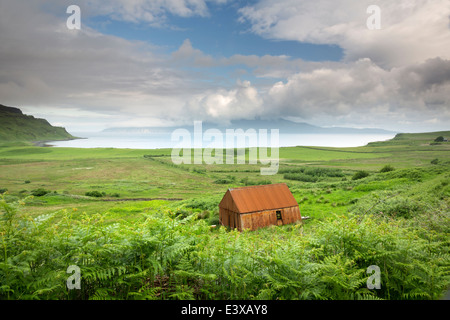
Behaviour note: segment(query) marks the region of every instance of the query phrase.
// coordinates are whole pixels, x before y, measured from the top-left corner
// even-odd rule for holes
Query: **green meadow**
[[[0,299],[7,299],[263,299],[440,299],[450,284],[449,244],[450,142],[433,142],[437,136],[450,136],[450,132],[401,134],[389,141],[371,143],[363,147],[348,148],[296,147],[280,148],[278,174],[260,175],[261,164],[173,164],[170,149],[142,150],[104,148],[88,149],[37,147],[27,143],[5,143],[0,146],[0,246]],[[218,218],[218,205],[227,188],[286,182],[299,204],[302,216],[309,218],[295,224],[241,232],[220,226]],[[66,282],[70,265],[80,266],[81,289],[69,289]],[[367,267],[379,265],[381,288],[369,289]]]

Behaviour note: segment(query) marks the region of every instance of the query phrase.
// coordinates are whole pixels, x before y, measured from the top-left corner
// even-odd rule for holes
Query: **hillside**
[[[370,142],[367,146],[375,147],[379,150],[384,147],[390,148],[397,147],[405,148],[407,147],[411,148],[415,150],[446,150],[450,150],[450,143],[447,141],[437,142],[434,140],[440,136],[446,139],[450,138],[450,131],[438,131],[434,132],[414,133],[399,133],[392,139],[385,141]]]
[[[28,141],[51,140],[63,140],[76,138],[67,132],[65,128],[52,126],[47,120],[34,117],[30,115],[23,114],[21,110],[17,108],[0,105],[0,141]]]

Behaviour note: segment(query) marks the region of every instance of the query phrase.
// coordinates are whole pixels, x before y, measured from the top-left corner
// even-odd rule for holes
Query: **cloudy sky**
[[[285,118],[323,126],[373,127],[405,132],[450,130],[450,0],[281,0],[121,0],[103,1],[81,0],[0,0],[0,104],[18,107],[28,114],[48,119],[52,124],[66,127],[70,132],[97,131],[110,127],[191,124],[195,120],[211,121],[222,124],[234,119],[266,119]],[[78,5],[81,11],[81,29],[69,29],[66,22],[73,12],[67,13],[69,5]],[[380,7],[380,29],[367,28],[373,12],[366,11],[371,4]]]

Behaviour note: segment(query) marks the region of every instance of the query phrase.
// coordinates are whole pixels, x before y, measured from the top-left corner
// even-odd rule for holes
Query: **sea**
[[[180,138],[176,139],[172,139],[171,133],[133,133],[89,132],[74,132],[72,135],[82,138],[80,139],[61,141],[47,141],[45,145],[53,147],[94,148],[110,148],[133,149],[160,149],[193,146],[197,146],[192,136],[190,141]],[[269,148],[274,147],[310,146],[325,147],[351,147],[366,146],[369,142],[384,141],[394,138],[395,134],[331,134],[288,134],[280,133],[276,140],[271,140],[270,131],[265,140],[267,144],[263,145],[258,141],[256,145],[252,145],[250,141],[246,141],[246,147],[265,146]],[[206,140],[203,135],[200,140],[202,148],[211,147],[215,148],[219,145],[214,144],[214,139]],[[238,147],[237,140],[235,140],[235,147]],[[226,145],[224,140],[222,146]]]

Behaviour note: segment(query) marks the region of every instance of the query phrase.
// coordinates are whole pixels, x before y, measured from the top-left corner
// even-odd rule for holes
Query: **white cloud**
[[[251,23],[251,31],[259,35],[272,39],[291,40],[321,44],[337,44],[343,48],[346,61],[355,61],[361,58],[369,58],[381,66],[386,67],[400,66],[423,61],[430,58],[440,57],[450,60],[450,31],[449,27],[450,5],[448,0],[401,0],[397,1],[385,0],[363,0],[359,1],[349,0],[319,0],[315,1],[299,0],[262,0],[240,9],[241,21],[247,21]],[[367,18],[371,15],[366,12],[367,6],[377,4],[381,10],[381,30],[369,30],[366,25]]]
[[[252,119],[261,112],[263,101],[256,88],[253,87],[249,81],[237,81],[236,88],[229,90],[219,89],[197,95],[188,101],[182,110],[181,114],[183,118],[189,121],[197,120],[212,121],[218,123],[227,123],[231,120],[238,118],[243,119]]]
[[[441,115],[440,119],[442,126],[450,121],[449,113],[450,99],[450,61],[438,58],[428,60],[423,63],[385,70],[367,58],[350,63],[342,63],[341,67],[316,69],[310,72],[298,73],[288,78],[287,82],[277,82],[270,90],[264,102],[272,107],[273,114],[277,113],[301,118],[323,124],[329,122],[353,121],[353,125],[358,124],[395,128],[396,122],[402,120],[405,115],[414,122],[420,123],[425,120],[435,118],[437,113]]]

